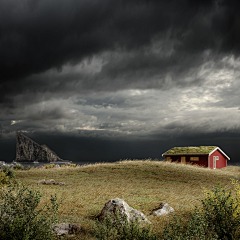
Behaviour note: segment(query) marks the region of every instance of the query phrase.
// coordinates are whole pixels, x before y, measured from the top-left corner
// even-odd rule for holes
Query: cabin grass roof
[[[189,155],[197,155],[208,154],[214,150],[214,149],[218,147],[214,146],[201,146],[199,147],[175,147],[169,150],[163,154],[163,156],[168,155],[184,155],[182,154]]]

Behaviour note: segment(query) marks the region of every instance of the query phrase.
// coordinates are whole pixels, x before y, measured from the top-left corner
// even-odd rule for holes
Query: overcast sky
[[[240,162],[240,71],[240,2],[236,0],[154,0],[0,0],[0,158],[9,161],[15,159],[15,131],[19,131],[41,144],[45,143],[63,159],[89,161],[103,161],[127,158],[161,158],[161,154],[175,146],[188,146],[211,145],[218,146],[231,158],[231,162]]]

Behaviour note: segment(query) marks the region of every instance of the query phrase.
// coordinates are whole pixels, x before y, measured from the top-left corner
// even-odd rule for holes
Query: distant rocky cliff
[[[58,157],[57,154],[45,145],[40,145],[35,142],[21,133],[20,132],[16,132],[16,162],[32,162],[36,161],[41,162],[49,162],[64,161]]]

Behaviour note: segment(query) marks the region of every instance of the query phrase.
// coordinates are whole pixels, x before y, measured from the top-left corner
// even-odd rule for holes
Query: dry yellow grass
[[[57,182],[62,181],[67,184],[63,186],[55,185],[38,185],[43,195],[41,204],[49,203],[50,195],[56,193],[58,198],[63,198],[63,202],[59,209],[59,218],[60,222],[76,222],[81,223],[85,232],[80,236],[87,239],[95,239],[89,236],[89,231],[93,228],[95,215],[99,214],[105,203],[109,200],[117,197],[123,199],[132,207],[144,213],[152,223],[153,230],[160,233],[165,225],[169,220],[173,220],[173,213],[165,216],[157,217],[150,215],[151,210],[157,207],[162,201],[166,202],[175,209],[176,216],[184,215],[186,219],[188,213],[194,211],[195,206],[201,206],[200,199],[204,198],[203,187],[211,190],[213,186],[217,186],[220,182],[228,190],[234,189],[230,179],[240,179],[240,167],[234,166],[229,166],[225,168],[214,170],[195,166],[164,162],[160,161],[140,160],[126,160],[113,163],[106,163],[78,166],[74,168],[44,169],[33,169],[26,171],[16,171],[16,177],[24,183],[31,186],[36,189],[38,180],[45,179],[55,179]]]

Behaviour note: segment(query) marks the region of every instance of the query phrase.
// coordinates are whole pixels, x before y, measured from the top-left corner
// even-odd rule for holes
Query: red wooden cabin
[[[213,146],[201,146],[199,147],[175,147],[162,154],[162,156],[165,156],[165,161],[184,163],[188,163],[195,164],[213,169],[219,169],[227,166],[227,160],[231,160],[230,159],[219,147]]]

